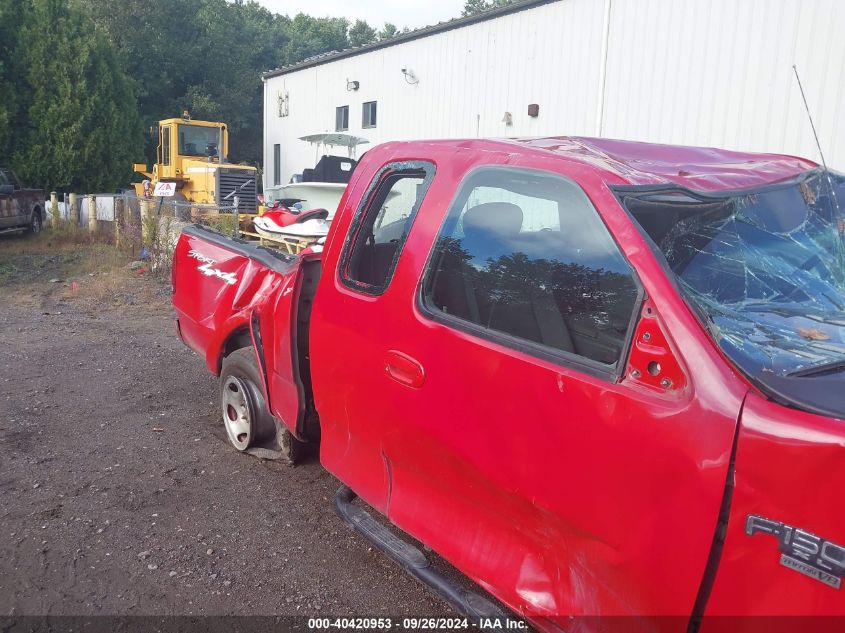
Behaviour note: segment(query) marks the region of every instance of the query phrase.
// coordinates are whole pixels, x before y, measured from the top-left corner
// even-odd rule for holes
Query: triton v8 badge
[[[781,554],[780,563],[785,566],[824,583],[836,589],[840,588],[842,578],[845,573],[845,547],[836,544],[804,530],[790,526],[780,522],[754,515],[748,515],[746,523],[746,533],[750,536],[759,533],[769,534],[777,537]]]

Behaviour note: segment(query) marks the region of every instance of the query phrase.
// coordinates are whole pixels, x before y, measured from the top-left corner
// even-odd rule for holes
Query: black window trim
[[[273,144],[273,185],[277,186],[281,185],[281,144]]]
[[[456,188],[432,242],[415,294],[416,307],[424,317],[431,321],[527,355],[613,383],[618,383],[625,373],[636,327],[641,317],[642,307],[647,295],[636,269],[630,262],[595,204],[584,189],[575,179],[556,171],[501,164],[486,164],[474,168],[465,174]],[[433,271],[437,242],[459,198],[463,194],[467,183],[479,173],[493,170],[519,171],[556,177],[570,182],[582,192],[607,231],[623,260],[630,270],[637,294],[619,358],[614,365],[608,365],[575,353],[554,348],[500,331],[487,328],[481,325],[441,311],[427,302],[425,289],[429,276]]]
[[[372,129],[377,127],[378,109],[376,100],[365,102],[362,103],[362,129]],[[373,105],[375,110],[375,121],[371,123],[365,123],[365,114],[369,105]]]
[[[418,212],[427,195],[436,172],[436,167],[433,162],[418,160],[396,161],[394,160],[383,165],[373,177],[358,206],[344,241],[337,273],[339,281],[346,287],[359,293],[374,297],[384,294],[390,286],[397,266],[409,234],[415,223]],[[380,287],[350,279],[346,273],[355,240],[375,195],[386,178],[392,174],[405,172],[409,173],[421,171],[425,174],[421,184],[422,189],[409,215],[407,223],[408,229],[399,241],[384,282]]]
[[[343,105],[341,106],[336,106],[336,112],[335,131],[340,132],[349,131],[349,112],[350,108],[349,105]],[[342,112],[346,113],[345,114],[346,123],[345,128],[342,124],[342,119],[345,117],[341,117],[341,125],[338,124],[338,115]]]

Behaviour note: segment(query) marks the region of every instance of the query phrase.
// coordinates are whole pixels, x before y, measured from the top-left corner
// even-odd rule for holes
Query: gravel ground
[[[215,404],[216,379],[207,373],[201,360],[175,337],[164,283],[125,268],[126,259],[107,250],[78,247],[27,248],[25,238],[0,237],[0,602],[0,615],[212,615],[227,614],[367,616],[455,615],[452,610],[346,527],[334,514],[332,500],[339,483],[315,462],[293,468],[239,454],[228,446]]]

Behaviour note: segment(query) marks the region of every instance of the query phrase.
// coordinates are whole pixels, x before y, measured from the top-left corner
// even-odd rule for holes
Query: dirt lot
[[[202,360],[185,348],[173,333],[166,282],[125,267],[131,257],[104,246],[51,244],[48,238],[0,237],[0,546],[0,616],[31,614],[155,614],[392,615],[455,615],[452,610],[346,527],[334,514],[332,502],[338,483],[315,462],[292,468],[239,454],[228,446],[215,404],[216,380],[205,371]]]

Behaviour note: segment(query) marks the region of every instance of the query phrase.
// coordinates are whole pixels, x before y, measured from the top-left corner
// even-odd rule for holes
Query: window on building
[[[274,144],[273,149],[273,181],[274,185],[281,185],[281,171],[280,148],[280,144]]]
[[[358,210],[353,228],[354,239],[344,258],[346,263],[342,266],[344,283],[356,289],[371,294],[379,294],[385,290],[389,283],[415,216],[434,171],[433,165],[422,162],[413,164],[403,163],[401,170],[387,164],[375,178],[375,184],[363,208]]]
[[[440,232],[424,283],[425,304],[435,317],[442,316],[511,346],[519,339],[554,353],[564,352],[612,367],[621,359],[638,296],[638,287],[630,268],[595,209],[577,184],[558,175],[510,168],[489,168],[473,173],[462,186]]]
[[[349,106],[347,105],[345,106],[340,106],[336,108],[336,124],[335,128],[337,132],[345,131],[349,129]]]
[[[377,124],[377,102],[375,101],[363,103],[362,110],[362,128],[375,128]]]

